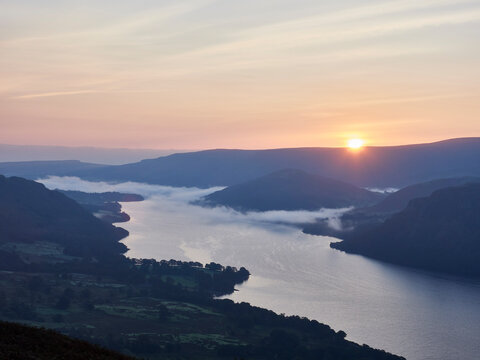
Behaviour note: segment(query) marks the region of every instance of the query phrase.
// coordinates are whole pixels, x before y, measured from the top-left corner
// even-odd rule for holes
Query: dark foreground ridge
[[[36,328],[2,321],[0,324],[0,358],[8,360],[48,360],[57,359],[80,360],[132,360],[134,358],[111,351],[84,341],[73,339],[54,331],[40,328]]]
[[[344,182],[307,173],[301,170],[291,169],[284,169],[247,182],[231,186],[206,196],[199,203],[208,206],[216,206],[220,205],[230,207],[240,211],[297,210],[317,210],[321,208],[340,208],[352,206],[366,206],[377,202],[382,198],[381,194],[375,193]]]
[[[413,199],[403,211],[393,215],[383,223],[355,232],[344,241],[330,244],[333,248],[363,255],[398,264],[462,276],[480,276],[480,207],[480,184],[469,184],[457,187],[451,187],[435,191],[430,197]]]
[[[195,262],[159,261],[144,259],[130,259],[117,252],[104,253],[101,258],[88,255],[67,256],[61,246],[49,246],[45,240],[18,238],[12,233],[0,254],[0,320],[18,322],[53,329],[69,336],[85,340],[125,354],[147,359],[329,359],[337,360],[350,359],[402,359],[398,356],[347,341],[344,332],[336,331],[321,323],[296,316],[284,316],[265,309],[216,297],[233,292],[235,286],[249,279],[249,272],[243,268],[238,269],[214,263],[203,265]],[[31,189],[30,197],[37,200],[37,192],[51,192],[63,199],[64,195],[30,183]],[[59,349],[58,358],[70,358]],[[91,242],[94,254],[97,242]],[[11,192],[21,191],[15,186]],[[0,220],[7,215],[0,212]],[[44,214],[39,210],[38,216]]]

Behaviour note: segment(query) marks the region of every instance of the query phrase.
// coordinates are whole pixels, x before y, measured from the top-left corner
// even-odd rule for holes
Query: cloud
[[[48,97],[61,96],[76,95],[83,94],[96,93],[100,91],[94,90],[78,90],[76,91],[72,91],[54,92],[50,92],[33,94],[29,94],[10,97],[13,99],[28,99],[35,98]]]
[[[189,1],[176,2],[172,4],[151,9],[134,12],[122,17],[122,21],[111,21],[100,26],[86,27],[77,31],[55,32],[46,35],[34,36],[15,37],[1,41],[0,45],[9,45],[32,42],[36,43],[44,41],[76,40],[77,41],[85,40],[97,42],[101,39],[110,39],[122,36],[132,35],[140,29],[151,27],[153,24],[157,26],[167,20],[181,16],[210,5],[218,0],[191,0]],[[73,16],[68,14],[65,16]]]
[[[465,11],[460,11],[429,15],[411,16],[399,19],[379,20],[364,24],[347,24],[340,26],[335,22],[326,22],[324,17],[301,19],[291,22],[280,23],[266,27],[262,27],[245,30],[240,35],[239,40],[224,44],[217,45],[189,53],[189,55],[201,55],[226,54],[236,52],[245,53],[253,50],[270,53],[279,51],[283,49],[300,49],[312,46],[328,45],[374,38],[378,38],[428,27],[461,24],[480,21],[480,9],[476,8]]]

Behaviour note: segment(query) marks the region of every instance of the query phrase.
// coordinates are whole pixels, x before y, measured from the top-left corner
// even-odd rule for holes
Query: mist
[[[116,183],[86,181],[76,177],[68,177],[49,176],[49,177],[36,180],[50,189],[74,190],[94,193],[112,191],[140,194],[146,198],[144,206],[147,207],[159,204],[173,213],[180,212],[187,212],[210,223],[236,223],[240,222],[259,225],[272,224],[288,224],[292,225],[313,223],[320,219],[329,219],[328,223],[337,229],[339,222],[339,217],[344,213],[353,208],[329,209],[320,209],[316,211],[287,211],[281,210],[261,212],[252,211],[244,213],[222,206],[211,208],[191,204],[191,202],[216,191],[222,190],[224,187],[215,187],[203,189],[193,187],[181,188],[132,182]]]
[[[366,187],[368,188],[364,188],[369,191],[374,192],[385,194],[390,194],[398,191],[400,189],[398,188],[391,187],[383,188],[370,188]]]

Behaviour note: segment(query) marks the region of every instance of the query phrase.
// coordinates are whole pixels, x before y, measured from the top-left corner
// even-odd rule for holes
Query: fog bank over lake
[[[131,222],[119,224],[131,233],[124,241],[130,249],[127,255],[133,257],[164,259],[195,260],[203,263],[213,261],[238,267],[244,266],[253,274],[248,282],[238,287],[238,291],[229,297],[235,301],[244,301],[290,315],[306,316],[327,324],[337,330],[345,330],[348,339],[392,352],[413,360],[474,359],[480,352],[480,282],[432,274],[391,265],[330,249],[329,243],[335,239],[304,234],[297,228],[285,224],[311,222],[318,218],[328,218],[334,221],[344,210],[295,211],[291,212],[281,211],[242,214],[225,208],[202,208],[188,203],[217,189],[175,188],[134,183],[109,184],[88,182],[75,178],[51,177],[40,181],[48,187],[91,192],[116,191],[137,193],[148,197],[144,202],[123,203],[123,208],[131,217]]]

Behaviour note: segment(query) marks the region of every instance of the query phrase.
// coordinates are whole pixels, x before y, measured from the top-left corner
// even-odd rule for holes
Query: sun
[[[354,138],[356,139],[352,139],[348,140],[347,145],[350,149],[359,149],[364,146],[364,142],[362,139]]]

